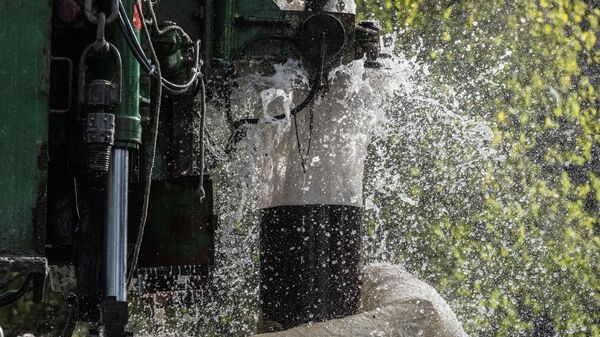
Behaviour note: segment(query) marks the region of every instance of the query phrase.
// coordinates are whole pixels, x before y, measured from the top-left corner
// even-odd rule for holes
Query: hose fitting
[[[86,165],[88,172],[94,175],[101,175],[106,173],[109,169],[111,148],[114,144],[115,126],[115,115],[107,113],[88,113],[86,117],[86,125],[84,137],[87,145],[87,161]]]

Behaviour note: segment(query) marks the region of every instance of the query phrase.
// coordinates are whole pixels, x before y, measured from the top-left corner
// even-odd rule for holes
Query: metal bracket
[[[73,63],[70,58],[62,57],[51,57],[51,70],[52,68],[52,64],[60,62],[65,62],[67,66],[68,70],[68,89],[67,106],[62,109],[49,109],[49,113],[54,113],[61,114],[69,112],[71,110],[72,102],[73,78]]]
[[[46,274],[48,270],[48,262],[46,258],[39,256],[23,256],[22,254],[14,253],[8,253],[0,252],[0,273],[13,272],[28,272],[35,273]]]

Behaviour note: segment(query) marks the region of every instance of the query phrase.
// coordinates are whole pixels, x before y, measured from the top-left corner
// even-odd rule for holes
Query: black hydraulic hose
[[[160,35],[164,34],[172,30],[175,30],[179,32],[184,38],[187,42],[191,43],[191,40],[185,31],[180,27],[176,25],[172,25],[165,27],[162,29],[159,28],[158,22],[156,14],[152,5],[151,4],[148,8],[151,16],[153,27],[157,34]]]
[[[299,127],[297,117],[297,115],[294,115],[294,122],[295,134],[297,145],[298,151],[301,161],[303,172],[306,173],[307,169],[306,163],[307,159],[310,154],[314,121],[314,105],[310,107],[309,120],[309,129],[308,142],[306,154],[303,152],[300,139],[299,132]]]
[[[18,273],[16,274],[4,281],[0,284],[0,289],[4,288],[10,285],[19,278],[20,278],[25,275],[21,274],[23,273]]]
[[[29,274],[22,284],[20,288],[13,290],[9,290],[0,295],[0,308],[5,307],[14,303],[20,299],[24,295],[32,289],[33,285],[33,275]]]
[[[323,36],[320,40],[320,64],[316,75],[314,79],[310,90],[306,98],[297,106],[290,110],[290,116],[295,118],[297,114],[307,107],[312,102],[313,102],[321,86],[325,70],[326,56],[326,46]],[[258,118],[245,118],[234,122],[231,134],[229,138],[225,149],[225,153],[231,153],[235,148],[235,144],[240,141],[244,134],[244,131],[240,129],[243,125],[256,124],[261,120]],[[247,48],[251,44],[263,39],[256,38],[247,42],[241,49]],[[286,113],[271,117],[275,120],[282,120],[286,118]],[[232,119],[229,115],[228,119]],[[304,163],[302,168],[305,168]],[[241,53],[237,52],[236,55]]]
[[[323,39],[321,39],[320,64],[317,73],[313,82],[310,90],[306,98],[297,106],[290,110],[290,116],[294,116],[305,108],[313,101],[321,86],[321,83],[323,79],[326,57],[326,47]],[[234,130],[246,124],[257,124],[260,119],[256,118],[247,118],[236,121],[234,125]],[[274,119],[277,120],[282,120],[286,118],[286,114],[282,114],[271,117]]]
[[[140,64],[145,72],[157,79],[156,66],[147,58],[139,41],[138,41],[124,6],[120,0],[119,3],[119,24],[126,41],[136,59]],[[195,44],[195,48],[194,52],[195,58],[195,65],[192,71],[193,73],[188,81],[183,84],[179,84],[173,83],[164,78],[161,78],[161,83],[168,92],[174,94],[180,94],[189,91],[195,85],[200,73],[200,41],[198,40]],[[152,45],[151,40],[149,40],[149,45]]]
[[[200,180],[201,200],[205,198],[205,193],[203,181],[203,175],[205,167],[205,134],[206,114],[207,110],[206,101],[206,89],[204,80],[200,75],[199,81],[201,100],[200,104],[201,104],[199,115],[200,121],[200,144],[199,148],[200,164],[199,163]]]
[[[265,35],[254,37],[245,42],[235,53],[232,58],[233,62],[241,58],[243,54],[245,54],[250,47],[258,42],[271,40],[274,41],[281,41],[288,42],[297,54],[300,55],[297,42],[296,40],[289,36],[277,34],[269,34]],[[236,138],[236,131],[241,125],[246,124],[256,124],[258,121],[258,119],[245,119],[237,121],[233,120],[230,109],[227,109],[226,112],[228,123],[230,124],[232,131],[232,135],[230,139]]]
[[[298,126],[297,114],[293,115],[295,127],[295,133],[297,144],[298,152],[300,156],[303,172],[306,173],[307,171],[307,167],[306,162],[311,150],[312,138],[314,118],[314,100],[313,104],[310,109],[309,120],[309,135],[307,149],[306,154],[304,154],[302,148],[299,135]],[[320,45],[321,63],[320,72],[322,73],[324,70],[325,59],[326,53],[326,47],[323,36],[320,41]]]
[[[162,93],[162,76],[156,53],[152,44],[149,44],[150,51],[152,58],[156,65],[157,83],[155,90],[155,96],[153,102],[152,138],[151,145],[149,165],[146,176],[146,183],[143,196],[142,213],[138,230],[138,234],[134,249],[129,271],[127,277],[127,289],[130,289],[134,273],[137,268],[138,259],[145,230],[147,219],[152,181],[152,177],[155,159],[158,134],[160,112]],[[150,39],[150,33],[144,18],[141,6],[136,1],[136,5],[142,22],[143,28],[147,38]]]
[[[227,154],[225,150],[220,148],[216,141],[207,127],[205,127],[205,139],[204,144],[210,156],[217,162],[223,162],[227,161]]]
[[[73,307],[73,305],[69,305],[69,310],[65,324],[59,336],[60,337],[68,337],[72,336],[73,333],[77,322],[76,323],[75,316],[75,310]]]
[[[153,73],[153,71],[150,60],[146,58],[140,44],[135,42],[133,38],[134,34],[132,34],[133,28],[125,10],[124,6],[120,2],[119,11],[119,22],[122,33],[125,38],[127,43],[137,60],[147,73]]]

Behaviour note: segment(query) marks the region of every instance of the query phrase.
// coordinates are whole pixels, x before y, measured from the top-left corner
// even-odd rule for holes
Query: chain
[[[84,13],[86,18],[90,23],[94,24],[98,24],[99,18],[99,14],[103,13],[96,13],[93,7],[93,0],[85,0],[84,9]],[[119,13],[119,8],[118,8],[120,0],[111,0],[111,12],[109,16],[105,18],[105,22],[110,24],[118,17]]]
[[[110,48],[110,44],[106,41],[105,34],[106,24],[109,24],[117,18],[119,14],[119,0],[111,0],[111,11],[107,18],[105,13],[94,9],[93,4],[94,0],[85,0],[84,7],[85,18],[91,23],[96,25],[96,39],[91,48],[96,52],[108,52]]]
[[[94,43],[92,44],[94,51],[99,52],[101,51],[106,52],[109,50],[110,46],[108,42],[106,41],[105,34],[106,18],[104,13],[100,12],[97,16],[98,19],[97,22],[96,39]]]
[[[94,12],[92,8],[92,0],[86,0],[85,5],[85,9],[86,17],[91,23],[96,25],[96,37],[95,41],[88,45],[81,54],[79,68],[79,86],[78,91],[80,103],[84,103],[84,99],[85,89],[87,84],[86,79],[86,73],[88,68],[87,61],[92,55],[112,58],[116,74],[115,85],[118,91],[118,104],[121,100],[122,76],[122,60],[119,52],[115,45],[107,41],[105,35],[106,25],[110,20],[114,20],[115,14],[118,15],[118,4],[120,0],[112,1],[112,11],[108,18],[104,12]]]

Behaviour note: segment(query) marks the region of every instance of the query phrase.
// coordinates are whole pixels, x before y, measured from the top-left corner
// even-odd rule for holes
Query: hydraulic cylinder
[[[127,259],[127,227],[128,185],[128,157],[129,152],[128,149],[118,148],[113,149],[111,164],[108,175],[107,190],[107,215],[106,238],[106,297],[114,297],[118,301],[126,301]]]

